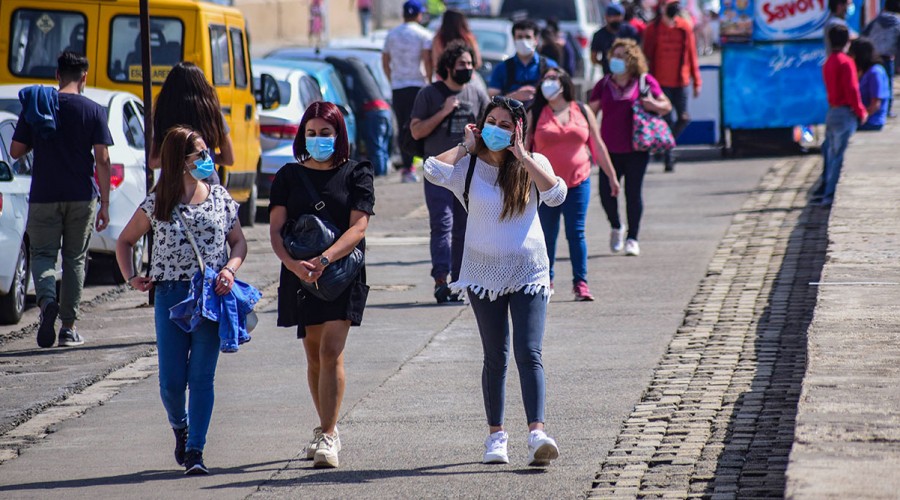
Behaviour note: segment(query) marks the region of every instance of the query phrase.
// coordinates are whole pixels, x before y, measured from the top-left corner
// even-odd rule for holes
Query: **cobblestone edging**
[[[827,244],[828,210],[807,208],[806,193],[820,172],[818,157],[807,157],[779,162],[768,172],[734,218],[718,248],[678,330],[655,371],[648,389],[626,422],[595,479],[589,498],[714,498],[783,497],[786,467],[793,438],[798,399],[806,361],[806,334],[816,302],[816,289],[808,284],[819,280]]]

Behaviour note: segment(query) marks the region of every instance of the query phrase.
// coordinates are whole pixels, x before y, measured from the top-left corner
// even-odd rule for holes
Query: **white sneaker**
[[[305,454],[307,460],[311,460],[314,458],[316,450],[321,439],[322,435],[322,429],[319,425],[313,429],[314,436],[312,440],[306,444],[303,450]]]
[[[326,434],[322,434],[322,437],[315,452],[313,464],[314,468],[337,468],[339,464],[338,453],[340,449],[339,437]]]
[[[625,255],[632,256],[640,256],[640,247],[638,241],[634,239],[627,239],[624,246]]]
[[[622,251],[623,247],[623,241],[624,231],[622,227],[610,230],[610,249],[612,253],[617,253]]]
[[[485,441],[485,452],[483,458],[483,464],[509,463],[507,450],[508,434],[504,431],[499,431],[489,435]]]
[[[559,451],[556,442],[551,438],[542,430],[535,430],[530,432],[528,439],[528,448],[529,452],[528,465],[536,467],[543,467],[549,465],[550,461],[559,457]]]

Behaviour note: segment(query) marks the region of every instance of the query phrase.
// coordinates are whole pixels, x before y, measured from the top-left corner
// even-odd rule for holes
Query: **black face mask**
[[[673,18],[677,16],[680,10],[680,6],[676,3],[672,3],[668,5],[667,5],[665,10],[666,14],[669,18]]]
[[[621,26],[621,21],[612,21],[608,23],[608,25],[611,31],[618,31]]]
[[[453,72],[452,77],[455,82],[459,84],[464,84],[468,83],[471,79],[473,75],[473,69],[455,69]]]

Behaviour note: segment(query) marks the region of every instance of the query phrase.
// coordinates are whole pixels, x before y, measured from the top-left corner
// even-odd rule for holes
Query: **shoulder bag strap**
[[[470,154],[470,160],[468,169],[466,173],[465,184],[463,195],[463,199],[466,210],[468,211],[469,201],[469,192],[477,158],[477,154]]]
[[[305,167],[297,163],[298,167],[296,170],[310,198],[314,210],[324,216],[333,224],[338,224],[327,208],[325,202],[322,200],[320,195],[304,170]]]
[[[206,267],[201,255],[192,231],[181,214],[177,206],[173,211],[173,212],[181,223],[184,228],[187,238],[194,252],[199,265],[201,273],[205,276],[205,269]]]

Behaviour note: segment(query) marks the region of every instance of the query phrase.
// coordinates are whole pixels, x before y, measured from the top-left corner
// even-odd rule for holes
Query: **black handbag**
[[[305,214],[290,225],[290,242],[295,245],[294,250],[302,252],[305,257],[291,255],[294,259],[304,260],[317,256],[333,244],[339,237],[334,221],[324,202],[301,166],[297,171],[313,205],[314,210],[324,216],[326,220],[311,214]],[[350,254],[329,264],[315,283],[299,281],[303,291],[324,301],[332,301],[338,298],[357,278],[364,264],[364,253],[355,247]],[[291,253],[288,240],[283,240],[287,251]]]

